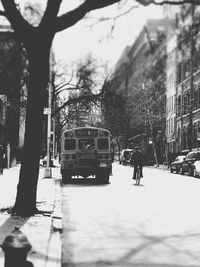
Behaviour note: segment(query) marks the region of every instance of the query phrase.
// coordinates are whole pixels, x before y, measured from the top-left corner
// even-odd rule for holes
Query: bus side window
[[[75,139],[65,139],[64,149],[67,150],[75,150]]]
[[[103,149],[101,150],[105,149],[109,149],[109,143],[107,138],[99,138],[97,142],[98,144],[98,149]]]

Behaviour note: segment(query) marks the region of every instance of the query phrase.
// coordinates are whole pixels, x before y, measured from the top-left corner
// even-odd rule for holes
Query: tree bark
[[[30,216],[37,212],[36,201],[37,187],[39,171],[39,163],[41,150],[43,122],[43,114],[44,102],[49,79],[49,66],[50,46],[46,44],[41,45],[40,40],[37,36],[34,43],[27,49],[28,53],[29,63],[29,70],[30,78],[29,83],[27,104],[26,113],[26,122],[25,135],[24,146],[22,156],[21,166],[18,186],[17,187],[17,193],[15,203],[13,209],[13,213],[20,215],[26,216]]]

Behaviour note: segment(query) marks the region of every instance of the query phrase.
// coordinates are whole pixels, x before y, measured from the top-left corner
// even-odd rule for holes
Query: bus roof
[[[79,127],[68,129],[63,131],[62,135],[63,137],[64,133],[77,130],[85,129],[89,129],[94,130],[92,129],[97,130],[101,130],[106,131],[110,133],[110,131],[104,128],[96,127],[89,126],[87,127]]]

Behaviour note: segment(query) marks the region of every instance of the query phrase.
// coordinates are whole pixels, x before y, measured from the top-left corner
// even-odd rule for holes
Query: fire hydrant
[[[1,247],[4,252],[5,256],[4,267],[33,267],[33,264],[29,261],[25,260],[27,259],[27,255],[31,248],[32,247],[27,238],[19,229],[19,227],[15,227],[15,228],[10,235],[6,236],[6,237]]]

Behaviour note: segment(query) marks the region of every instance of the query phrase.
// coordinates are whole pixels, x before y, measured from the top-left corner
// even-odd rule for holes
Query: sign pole
[[[48,99],[48,103],[49,107],[47,111],[48,120],[47,121],[47,162],[46,167],[44,171],[44,178],[52,178],[52,171],[50,167],[50,148],[51,132],[51,85],[49,84],[48,92],[49,94]]]

